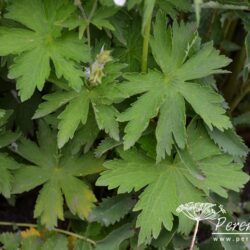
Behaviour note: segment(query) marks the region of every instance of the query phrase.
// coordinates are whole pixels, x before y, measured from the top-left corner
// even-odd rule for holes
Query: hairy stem
[[[198,220],[197,219],[195,228],[194,233],[192,239],[192,240],[189,250],[193,250],[194,246],[195,246],[195,242],[198,230],[199,226],[199,222],[201,221]]]
[[[96,246],[96,242],[86,237],[72,232],[57,228],[56,228],[52,230],[54,231],[65,235],[76,237],[75,238],[83,240],[95,246]],[[30,227],[37,228],[38,226],[37,224],[25,223],[8,222],[0,221],[0,226],[8,226],[25,227]]]
[[[150,17],[145,27],[143,43],[142,60],[142,66],[141,68],[142,72],[147,72],[148,62],[148,57],[149,43],[150,37],[151,23],[151,19]]]

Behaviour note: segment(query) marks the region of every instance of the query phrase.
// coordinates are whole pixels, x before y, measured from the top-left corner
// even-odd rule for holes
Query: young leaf
[[[194,110],[204,121],[211,129],[215,127],[222,131],[231,127],[233,127],[222,106],[223,98],[211,88],[194,82],[195,80],[209,76],[213,74],[226,72],[220,68],[227,66],[230,60],[224,56],[220,55],[213,47],[211,43],[205,44],[201,48],[190,55],[187,55],[187,51],[195,36],[197,36],[192,24],[187,24],[174,22],[173,27],[167,29],[165,19],[161,13],[158,13],[154,27],[154,36],[151,40],[151,46],[153,55],[162,72],[154,70],[144,75],[136,74],[126,75],[127,83],[120,85],[122,89],[126,90],[129,96],[137,94],[142,94],[134,104],[127,110],[119,116],[118,120],[122,122],[128,121],[125,131],[124,142],[124,148],[127,149],[134,145],[148,125],[151,119],[159,115],[156,131],[157,143],[157,161],[165,158],[165,153],[170,154],[174,140],[179,148],[183,149],[186,143],[185,128],[185,107],[184,100],[191,104]]]
[[[121,153],[122,160],[112,160],[105,163],[107,170],[103,172],[97,182],[98,186],[102,185],[107,186],[111,189],[118,187],[118,193],[130,192],[133,190],[137,191],[145,188],[141,194],[139,200],[134,209],[136,211],[141,211],[137,219],[137,227],[140,227],[139,244],[151,241],[151,237],[158,238],[162,225],[169,231],[173,228],[173,214],[176,215],[176,210],[177,206],[186,202],[203,200],[203,196],[211,191],[225,197],[227,196],[227,189],[238,191],[250,178],[240,170],[242,166],[234,163],[232,157],[221,153],[218,147],[212,142],[203,126],[198,121],[193,121],[188,128],[187,147],[184,152],[187,150],[190,155],[192,155],[192,159],[204,175],[203,179],[197,179],[183,161],[178,155],[173,161],[167,160],[157,163],[153,159],[134,149]],[[183,231],[187,229],[183,224],[180,216],[180,230]]]
[[[16,27],[0,27],[0,55],[5,56],[10,54],[15,55],[14,62],[9,71],[9,78],[13,79],[17,79],[17,85],[22,101],[29,99],[37,87],[41,91],[47,78],[49,77],[51,69],[50,62],[52,61],[54,65],[56,74],[58,78],[64,77],[68,82],[69,86],[78,92],[82,85],[82,81],[83,73],[79,66],[79,62],[87,62],[89,59],[89,52],[87,46],[84,45],[83,41],[79,40],[76,34],[69,32],[63,32],[62,27],[55,24],[59,21],[67,19],[75,10],[74,5],[66,1],[57,0],[52,2],[48,0],[44,1],[40,0],[35,0],[31,3],[27,0],[14,1],[8,8],[8,12],[5,17],[13,20],[23,25],[23,27],[19,25]]]

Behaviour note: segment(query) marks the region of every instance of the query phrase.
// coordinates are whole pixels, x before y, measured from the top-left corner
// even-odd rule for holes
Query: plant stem
[[[96,10],[97,6],[97,0],[94,0],[94,2],[90,13],[88,17],[88,21],[90,22]]]
[[[152,17],[150,17],[145,27],[143,43],[142,60],[142,64],[141,68],[142,72],[147,72],[148,62],[148,53],[149,45],[150,35],[151,25],[151,21]]]
[[[90,22],[92,18],[97,7],[97,0],[95,0],[92,7],[91,11],[87,19],[88,23],[87,28],[87,33],[88,45],[90,49],[91,47],[91,41],[90,26]]]
[[[87,23],[87,28],[86,28],[88,44],[89,48],[91,47],[91,41],[90,26],[90,22],[96,10],[97,6],[97,0],[94,0],[94,2],[90,13],[89,16],[87,16],[82,4],[80,0],[76,0],[78,1],[75,1],[75,3],[78,7],[81,12],[82,16],[85,20]]]
[[[248,81],[244,88],[241,91],[233,100],[230,106],[231,106],[231,112],[232,112],[236,109],[239,104],[250,91],[250,81]]]
[[[221,4],[217,2],[213,1],[209,1],[209,2],[204,3],[199,7],[204,8],[213,8],[218,9],[235,10],[250,10],[250,8],[248,6],[228,4]]]
[[[238,53],[236,57],[232,66],[232,73],[229,78],[228,82],[226,83],[224,87],[224,91],[225,99],[230,103],[232,100],[239,87],[239,84],[238,77],[243,67],[246,56],[246,51],[243,41],[241,45],[241,49]]]
[[[195,245],[196,236],[198,231],[199,226],[199,222],[201,221],[198,220],[197,219],[195,228],[194,233],[192,239],[192,240],[189,250],[193,250],[193,249]]]
[[[56,227],[53,231],[64,234],[69,236],[73,236],[74,237],[85,241],[95,246],[96,246],[96,242],[86,237],[72,232],[57,228]],[[37,224],[25,223],[8,222],[0,221],[0,226],[9,226],[26,227],[30,227],[37,228],[38,226]]]

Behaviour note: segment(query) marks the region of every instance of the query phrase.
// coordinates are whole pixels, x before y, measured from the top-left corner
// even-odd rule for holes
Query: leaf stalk
[[[147,72],[148,62],[148,55],[149,45],[150,37],[151,25],[152,13],[147,23],[146,24],[143,37],[143,45],[142,58],[142,62],[141,71],[145,73]]]

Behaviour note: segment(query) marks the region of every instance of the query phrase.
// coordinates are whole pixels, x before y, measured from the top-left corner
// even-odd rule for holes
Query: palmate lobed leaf
[[[70,210],[73,214],[77,215],[82,219],[87,218],[96,201],[96,198],[88,184],[83,180],[78,179],[89,175],[97,173],[102,170],[102,159],[95,159],[91,153],[83,156],[76,154],[72,155],[70,149],[64,149],[63,153],[63,157],[60,157],[57,147],[55,135],[45,123],[41,120],[38,135],[38,145],[26,139],[21,141],[18,145],[16,153],[35,165],[24,165],[15,171],[12,193],[22,193],[43,185],[40,191],[36,204],[34,214],[36,218],[40,217],[42,224],[51,229],[57,225],[57,219],[64,220],[63,205],[63,195]]]
[[[156,131],[157,145],[157,162],[165,158],[165,154],[171,155],[172,146],[175,141],[179,148],[184,149],[186,142],[186,136],[185,125],[186,121],[185,112],[185,101],[189,103],[197,114],[201,117],[211,130],[215,127],[222,131],[232,127],[229,117],[226,116],[226,111],[222,106],[223,98],[210,87],[194,82],[195,80],[209,76],[218,73],[224,73],[225,71],[221,69],[229,64],[230,60],[214,49],[211,43],[204,44],[199,50],[192,48],[196,42],[197,38],[197,34],[192,24],[174,23],[172,28],[167,28],[164,16],[160,13],[158,13],[154,27],[154,35],[151,39],[151,46],[153,55],[157,63],[162,71],[152,70],[145,74],[128,74],[124,76],[128,81],[121,85],[121,89],[127,92],[129,96],[141,94],[131,107],[117,117],[120,122],[129,122],[125,128],[124,148],[127,149],[134,145],[148,125],[151,119],[159,115]]]
[[[94,115],[95,122],[100,130],[104,130],[109,136],[117,141],[119,140],[119,127],[116,119],[119,113],[113,104],[118,103],[125,99],[127,95],[126,91],[121,91],[118,86],[118,81],[115,79],[121,76],[121,71],[126,65],[119,63],[111,63],[105,67],[105,76],[103,79],[101,84],[91,88],[84,86],[79,94],[72,91],[64,92],[60,91],[44,96],[45,102],[40,105],[33,118],[39,118],[55,111],[66,104],[65,108],[58,116],[59,121],[58,128],[59,130],[57,139],[59,148],[62,148],[74,135],[79,126],[88,124],[88,119]]]
[[[198,179],[196,175],[188,168],[182,158],[177,155],[174,160],[164,160],[159,163],[155,163],[154,159],[147,156],[143,152],[132,149],[121,153],[121,159],[108,161],[103,165],[108,169],[103,172],[97,182],[97,186],[108,186],[109,189],[118,188],[118,193],[123,193],[140,190],[144,188],[134,209],[136,211],[141,211],[137,219],[137,227],[140,227],[139,244],[146,242],[150,242],[152,237],[157,239],[163,225],[167,230],[171,230],[173,226],[173,215],[177,216],[176,212],[176,208],[181,204],[192,201],[202,201],[210,192],[214,192],[224,197],[227,197],[227,189],[238,191],[250,178],[241,170],[242,166],[234,163],[231,156],[223,154],[210,138],[201,123],[194,120],[188,128],[187,133],[187,148],[183,152],[189,153],[192,160],[199,169],[204,175],[204,179]],[[180,221],[179,230],[185,233],[188,229],[183,217],[179,217]]]
[[[83,83],[82,78],[84,75],[79,66],[79,62],[86,62],[90,59],[88,47],[79,39],[76,34],[71,32],[66,32],[62,33],[62,28],[56,23],[69,17],[75,9],[74,5],[64,0],[48,1],[36,0],[31,3],[27,0],[20,1],[14,1],[8,8],[8,12],[5,17],[11,19],[24,25],[24,28],[0,27],[0,55],[5,56],[10,54],[15,55],[14,62],[10,68],[9,74],[9,78],[17,80],[17,87],[22,101],[29,99],[35,90],[36,86],[40,90],[42,90],[45,82],[49,77],[51,69],[50,63],[53,62],[55,68],[55,72],[58,78],[64,77],[67,81],[70,87],[79,92]]]
[[[110,7],[101,7],[99,8],[94,12],[90,14],[91,10],[87,9],[85,10],[89,20],[83,19],[84,18],[79,18],[79,13],[73,13],[65,20],[60,21],[59,20],[58,25],[65,27],[71,30],[72,30],[78,27],[79,31],[79,38],[82,38],[86,29],[89,24],[89,23],[95,26],[100,30],[104,29],[108,29],[114,31],[115,29],[113,25],[110,21],[109,18],[113,17],[118,11],[119,9],[114,7],[108,6]]]

